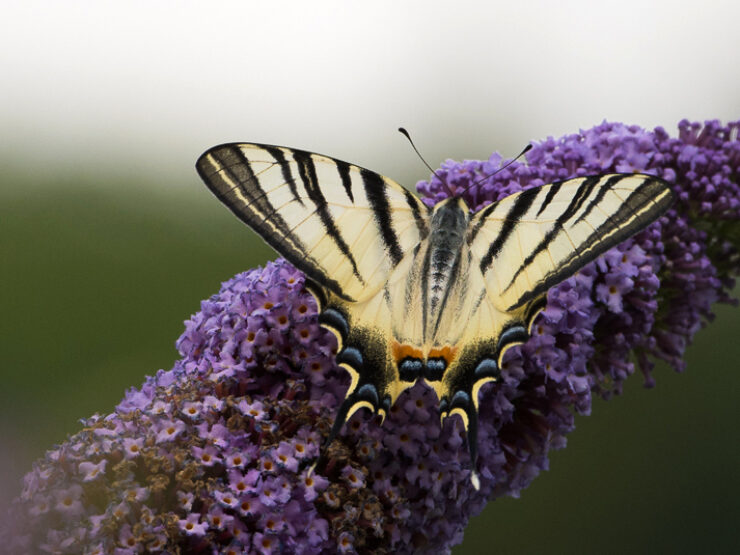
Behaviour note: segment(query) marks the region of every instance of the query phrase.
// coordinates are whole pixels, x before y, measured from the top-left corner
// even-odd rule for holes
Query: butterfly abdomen
[[[440,324],[440,318],[451,290],[460,275],[460,262],[469,218],[467,206],[459,199],[450,199],[435,206],[431,219],[430,232],[427,249],[423,259],[421,277],[422,303],[424,320],[423,325],[425,339],[433,337]]]

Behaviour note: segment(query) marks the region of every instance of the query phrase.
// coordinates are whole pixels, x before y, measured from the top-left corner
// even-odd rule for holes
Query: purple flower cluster
[[[479,456],[480,491],[471,487],[469,462],[461,423],[453,417],[440,426],[436,396],[421,383],[401,395],[383,424],[361,411],[352,417],[326,454],[326,465],[309,473],[350,380],[335,364],[336,340],[318,325],[315,302],[303,289],[303,276],[284,260],[235,276],[189,320],[177,346],[182,356],[171,371],[160,371],[140,388],[130,390],[113,414],[86,419],[84,428],[35,464],[10,515],[10,552],[101,553],[187,552],[192,553],[446,552],[461,540],[465,524],[493,497],[518,494],[547,464],[549,449],[563,447],[576,413],[589,413],[592,393],[610,395],[638,365],[650,384],[653,360],[662,358],[681,371],[684,348],[711,313],[712,302],[727,301],[740,265],[740,159],[739,122],[728,125],[680,123],[678,139],[663,131],[606,123],[574,135],[542,141],[528,153],[527,162],[515,162],[490,178],[503,162],[497,154],[486,161],[446,162],[432,180],[418,185],[430,205],[459,190],[473,210],[520,190],[578,175],[638,171],[662,176],[672,184],[679,201],[665,216],[637,236],[615,248],[549,292],[547,306],[535,323],[530,341],[506,353],[500,382],[483,386],[480,396]]]

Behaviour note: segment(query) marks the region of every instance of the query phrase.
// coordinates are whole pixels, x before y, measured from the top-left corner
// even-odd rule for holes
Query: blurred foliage
[[[275,255],[200,186],[193,171],[193,181],[182,185],[143,182],[135,179],[61,177],[29,179],[5,174],[0,191],[0,345],[2,355],[0,397],[0,437],[5,455],[0,463],[0,503],[18,494],[19,478],[46,449],[77,430],[79,417],[110,412],[126,388],[139,386],[145,375],[171,366],[177,356],[173,343],[183,329],[182,322],[198,309],[199,301],[218,291],[220,282]],[[657,388],[645,391],[638,375],[629,380],[624,395],[607,402],[596,400],[592,417],[579,417],[567,449],[552,454],[551,471],[543,474],[517,499],[493,501],[467,528],[465,540],[454,553],[576,553],[731,552],[737,547],[740,485],[737,470],[740,453],[737,406],[740,311],[720,305],[716,321],[700,333],[688,353],[688,373],[678,376],[663,366],[656,369]]]

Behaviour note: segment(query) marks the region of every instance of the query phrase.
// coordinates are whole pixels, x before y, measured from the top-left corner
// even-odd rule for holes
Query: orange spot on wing
[[[428,358],[442,358],[446,361],[448,365],[455,359],[459,351],[459,347],[446,345],[440,349],[436,347],[431,349],[428,355]]]
[[[454,346],[446,345],[442,347],[433,347],[425,357],[421,348],[405,344],[394,342],[391,347],[393,359],[397,364],[405,358],[415,358],[423,361],[432,358],[441,358],[445,360],[448,366],[455,359],[459,351],[459,346]]]
[[[404,344],[404,345],[394,342],[391,347],[394,360],[397,364],[405,358],[416,358],[422,360],[424,360],[423,352],[419,348]]]

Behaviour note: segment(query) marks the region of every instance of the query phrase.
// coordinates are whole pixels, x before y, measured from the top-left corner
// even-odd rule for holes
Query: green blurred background
[[[576,131],[608,119],[672,129],[682,117],[736,119],[740,116],[740,75],[722,65],[740,46],[734,25],[740,10],[733,2],[716,2],[713,8],[672,2],[460,3],[452,11],[446,2],[373,3],[364,7],[338,2],[248,4],[236,2],[130,2],[124,7],[81,1],[9,2],[0,26],[0,317],[0,507],[19,492],[20,478],[46,449],[77,430],[79,418],[110,411],[129,387],[140,385],[146,375],[173,364],[182,323],[225,279],[274,257],[272,253],[209,195],[192,168],[197,155],[214,144],[234,140],[269,142],[310,149],[359,163],[411,185],[426,174],[395,128],[406,125],[433,166],[445,158],[480,158],[497,149],[510,155],[529,140]],[[567,449],[552,454],[551,465],[519,498],[495,501],[471,523],[456,553],[716,553],[737,551],[740,513],[738,379],[740,310],[720,305],[715,322],[698,334],[687,354],[688,370],[683,376],[659,366],[656,389],[644,390],[639,375],[628,381],[624,397],[594,402],[593,416],[579,418]]]

